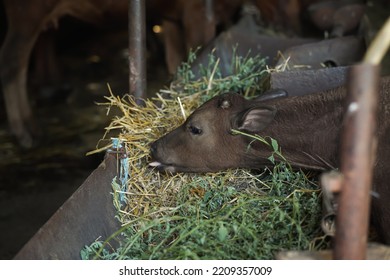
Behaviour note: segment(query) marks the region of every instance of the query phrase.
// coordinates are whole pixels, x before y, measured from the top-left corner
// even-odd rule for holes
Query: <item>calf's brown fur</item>
[[[232,133],[233,129],[265,137],[271,137],[277,140],[284,156],[293,167],[321,170],[339,167],[339,155],[340,133],[343,121],[344,103],[346,92],[344,88],[338,88],[327,92],[311,95],[282,98],[271,98],[267,100],[254,100],[250,101],[237,94],[229,93],[213,98],[200,107],[179,127],[152,144],[151,149],[151,155],[154,161],[150,164],[160,170],[171,172],[209,172],[232,168],[259,168],[272,165],[268,158],[272,152],[271,148],[265,144],[243,135]],[[377,195],[372,198],[372,218],[384,242],[390,244],[390,189],[387,184],[390,180],[390,78],[385,78],[381,80],[380,91],[377,134],[378,138],[378,154],[374,169],[373,190]]]

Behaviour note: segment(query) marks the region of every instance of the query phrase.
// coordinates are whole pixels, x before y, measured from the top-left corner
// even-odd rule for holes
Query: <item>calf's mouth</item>
[[[154,168],[161,172],[162,171],[164,171],[170,173],[176,173],[178,172],[177,167],[171,164],[165,164],[158,161],[153,161],[149,163],[149,166]]]

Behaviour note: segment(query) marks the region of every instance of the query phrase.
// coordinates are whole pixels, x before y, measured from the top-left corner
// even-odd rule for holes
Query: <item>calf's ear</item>
[[[258,132],[266,128],[273,120],[276,113],[276,109],[272,107],[266,106],[257,106],[246,110],[238,115],[236,122],[238,130],[254,133]]]

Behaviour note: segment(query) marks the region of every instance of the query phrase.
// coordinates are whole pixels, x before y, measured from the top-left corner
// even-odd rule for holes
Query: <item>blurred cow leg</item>
[[[183,32],[181,27],[178,23],[168,20],[163,20],[162,24],[163,28],[164,35],[165,55],[166,62],[168,70],[170,74],[174,74],[178,67],[185,57],[186,52],[185,51],[185,47],[183,41]]]
[[[38,88],[44,87],[45,88],[53,88],[60,83],[61,79],[61,68],[58,59],[56,44],[56,36],[57,30],[51,29],[41,33],[38,39],[33,51],[31,60],[32,66],[30,77],[28,78],[28,82],[30,82]]]
[[[33,117],[27,94],[27,74],[29,62],[29,58],[33,47],[39,35],[41,27],[44,19],[32,18],[28,24],[21,24],[11,21],[8,22],[8,30],[0,54],[0,77],[2,85],[9,125],[12,132],[23,147],[29,147],[33,146],[34,136],[40,135],[38,129],[34,124]]]

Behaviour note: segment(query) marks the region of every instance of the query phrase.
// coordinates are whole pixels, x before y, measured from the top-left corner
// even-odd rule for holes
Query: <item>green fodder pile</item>
[[[82,259],[96,258],[101,259],[272,259],[275,253],[282,250],[301,250],[326,248],[327,242],[320,229],[321,210],[320,191],[317,185],[301,171],[293,171],[287,162],[277,163],[272,170],[266,169],[257,172],[241,169],[205,174],[180,174],[172,175],[159,173],[148,166],[150,144],[169,131],[181,124],[190,113],[206,100],[217,94],[229,90],[241,91],[248,96],[261,93],[258,82],[266,76],[265,66],[261,58],[235,58],[234,62],[235,72],[231,77],[221,78],[218,69],[218,60],[211,55],[209,66],[204,68],[204,76],[194,81],[188,65],[184,64],[178,72],[180,77],[173,82],[169,89],[163,90],[154,98],[146,101],[144,107],[138,107],[130,97],[118,98],[112,95],[107,97],[109,106],[119,108],[122,115],[115,117],[107,131],[120,130],[118,138],[124,143],[128,158],[128,176],[125,190],[120,190],[117,180],[113,182],[113,196],[122,228],[106,241],[98,240],[81,251]],[[274,153],[280,154],[276,141],[271,138],[270,145],[270,160]],[[118,202],[119,194],[125,197],[126,204]],[[113,240],[120,243],[112,248]]]

